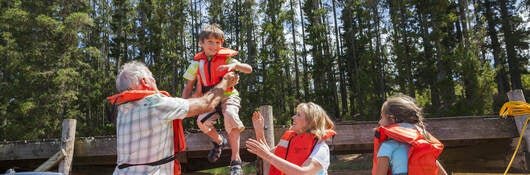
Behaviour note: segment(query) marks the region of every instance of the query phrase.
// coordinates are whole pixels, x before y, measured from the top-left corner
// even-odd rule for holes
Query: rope
[[[500,111],[499,114],[501,117],[506,118],[509,116],[519,116],[526,115],[530,114],[530,104],[520,101],[509,101],[511,102],[507,102],[502,106]]]
[[[518,101],[510,101],[512,102],[507,102],[502,106],[500,111],[499,114],[501,117],[506,118],[509,116],[521,116],[530,114],[530,104],[524,102]],[[514,160],[520,146],[525,131],[528,123],[530,121],[530,117],[527,117],[521,131],[520,138],[519,136],[518,142],[511,159],[504,173],[504,175],[506,175],[510,168]]]

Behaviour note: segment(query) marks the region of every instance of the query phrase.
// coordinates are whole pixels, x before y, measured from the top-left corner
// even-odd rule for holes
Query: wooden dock
[[[445,144],[446,148],[442,154],[442,161],[448,169],[466,171],[473,169],[497,172],[505,168],[514,149],[514,141],[518,136],[517,128],[513,119],[502,119],[497,116],[466,116],[462,117],[429,118],[425,120],[428,130]],[[10,168],[16,167],[29,170],[33,169],[58,152],[61,144],[59,139],[51,140],[0,142],[0,172],[4,172]],[[76,138],[73,159],[73,172],[78,171],[84,167],[106,167],[106,171],[112,171],[116,158],[116,141],[114,136],[102,136],[100,137],[86,137]],[[377,127],[377,122],[361,122],[341,123],[336,125],[337,134],[329,143],[333,154],[371,153],[373,148],[373,128]],[[186,133],[187,150],[178,157],[185,171],[193,171],[228,165],[230,153],[229,147],[223,152],[221,160],[214,164],[207,163],[206,157],[211,144],[206,135],[199,133]],[[245,150],[244,141],[254,136],[253,129],[248,127],[241,135],[241,155],[244,161],[250,162],[257,158]],[[279,139],[286,127],[275,127],[275,139]],[[524,160],[515,163],[513,167],[519,166],[523,169]]]

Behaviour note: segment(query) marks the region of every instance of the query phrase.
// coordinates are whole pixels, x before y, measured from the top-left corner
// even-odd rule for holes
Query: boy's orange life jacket
[[[148,96],[153,94],[160,93],[166,96],[170,97],[169,93],[165,91],[138,90],[130,90],[117,94],[106,98],[110,103],[114,105],[119,105],[127,102],[140,100]],[[183,130],[182,119],[173,120],[174,144],[174,150],[175,154],[181,151],[185,150],[186,146],[185,137]],[[179,175],[181,172],[180,164],[177,159],[174,159],[174,174]]]
[[[444,145],[437,139],[428,133],[429,135],[429,141],[422,135],[418,129],[402,127],[398,124],[394,124],[383,127],[378,127],[376,130],[374,140],[374,144],[373,165],[372,174],[375,174],[375,170],[377,166],[377,154],[382,143],[387,140],[391,139],[411,145],[408,154],[408,175],[437,175],[439,170],[437,165],[436,160],[443,150]],[[390,174],[392,170],[388,169],[388,174]]]
[[[318,143],[318,139],[314,134],[310,133],[298,134],[292,130],[286,130],[282,136],[274,152],[275,155],[292,163],[301,166],[305,162],[313,150],[314,146]],[[272,165],[270,167],[270,175],[283,175],[283,173]],[[320,140],[324,141],[330,138],[336,134],[336,132],[332,130],[327,130],[326,135]]]
[[[203,87],[203,92],[207,91],[212,87],[220,82],[225,74],[229,71],[226,69],[222,71],[218,71],[217,68],[222,65],[226,65],[227,58],[237,55],[238,51],[226,48],[221,48],[213,57],[212,59],[208,60],[208,58],[204,52],[200,52],[195,55],[194,58],[195,61],[199,61],[199,67],[198,72],[201,84]],[[226,92],[230,92],[233,91],[233,87],[227,88]]]

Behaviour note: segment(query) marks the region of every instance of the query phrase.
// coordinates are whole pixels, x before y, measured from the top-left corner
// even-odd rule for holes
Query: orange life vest
[[[226,48],[221,48],[213,57],[212,59],[208,60],[208,58],[204,52],[200,52],[195,55],[194,58],[195,61],[199,61],[199,67],[198,71],[199,79],[203,88],[203,92],[208,91],[212,87],[220,82],[225,74],[229,71],[226,69],[222,71],[218,71],[217,68],[222,65],[226,65],[227,59],[238,54],[238,51]],[[233,87],[227,88],[226,92],[233,92]]]
[[[165,91],[138,90],[130,90],[111,96],[106,98],[111,104],[115,105],[119,105],[127,102],[140,100],[148,96],[153,94],[160,93],[166,96],[170,97],[169,93]],[[186,146],[185,137],[183,130],[182,119],[173,120],[174,143],[174,150],[175,154],[181,151],[185,150]],[[181,168],[178,159],[174,159],[174,175],[181,175]]]
[[[394,124],[383,127],[378,127],[376,130],[374,140],[374,144],[373,165],[372,174],[375,174],[375,170],[377,166],[377,154],[382,143],[387,140],[391,139],[411,145],[411,146],[408,152],[408,175],[437,175],[439,170],[436,161],[443,149],[444,145],[437,139],[433,136],[429,134],[429,141],[422,135],[418,129],[402,127],[398,124]],[[388,169],[388,174],[390,174],[392,170]]]
[[[274,152],[275,155],[290,162],[299,166],[301,166],[310,155],[313,150],[314,146],[318,143],[318,139],[314,134],[310,133],[298,134],[292,130],[286,130],[282,136]],[[272,175],[283,175],[283,173],[271,164],[269,174]],[[326,135],[320,140],[324,141],[330,138],[336,134],[336,132],[332,130],[327,130]]]

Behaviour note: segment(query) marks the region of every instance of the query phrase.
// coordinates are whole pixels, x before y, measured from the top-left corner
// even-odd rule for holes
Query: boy
[[[237,71],[249,74],[252,72],[252,68],[249,64],[240,63],[238,60],[231,58],[239,52],[226,48],[221,48],[224,41],[224,33],[215,23],[203,29],[199,35],[199,44],[203,51],[196,54],[193,61],[185,72],[184,76],[188,81],[183,91],[182,98],[190,98],[192,90],[195,81],[199,81],[196,91],[206,92],[220,81],[225,74],[231,71]],[[240,119],[238,114],[240,106],[240,100],[238,92],[233,86],[225,91],[225,96],[220,107],[218,106],[215,111],[199,115],[197,119],[197,123],[202,132],[209,136],[212,139],[213,147],[208,156],[209,162],[214,162],[218,160],[221,154],[222,149],[229,143],[232,151],[230,167],[231,175],[237,175],[242,174],[241,163],[241,159],[239,154],[240,142],[240,132],[244,130],[244,126]],[[225,129],[228,134],[228,141],[215,130],[214,125],[221,114],[224,118],[224,123]]]

